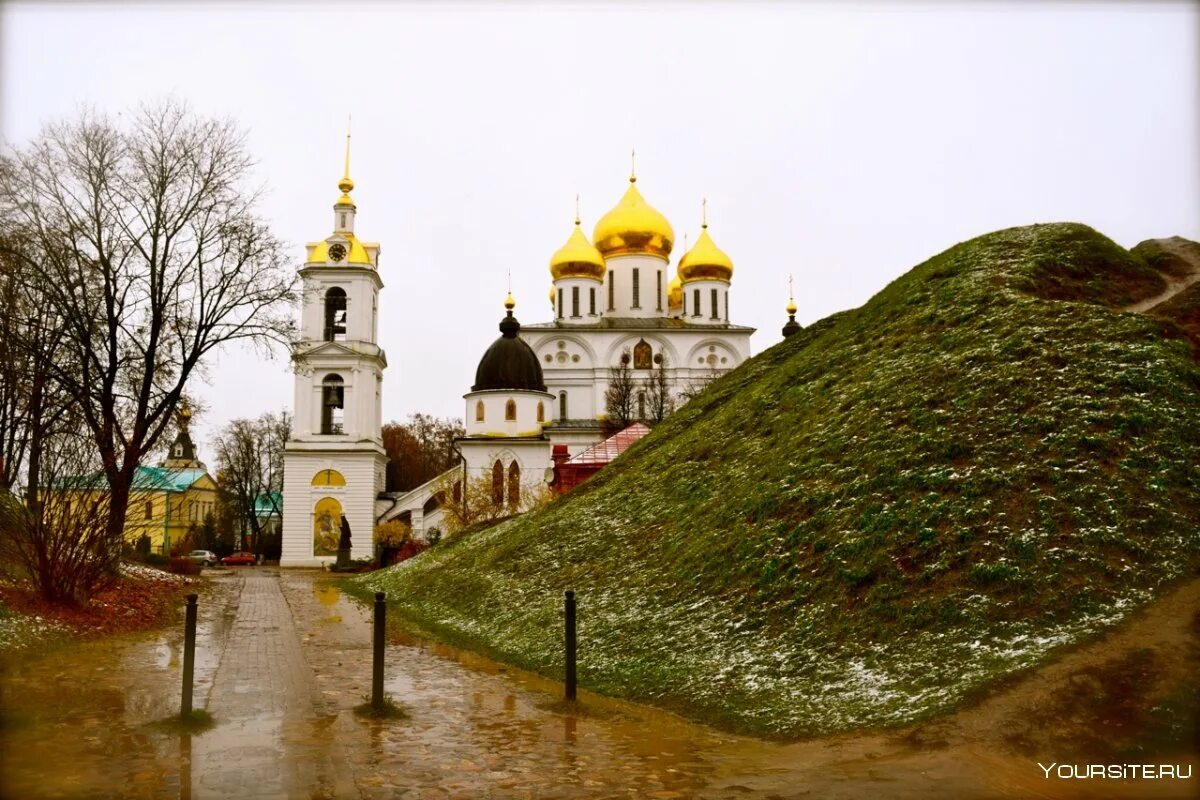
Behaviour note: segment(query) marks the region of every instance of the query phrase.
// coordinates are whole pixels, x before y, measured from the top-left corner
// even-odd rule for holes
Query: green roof
[[[262,517],[271,516],[281,513],[282,507],[282,496],[281,492],[276,491],[259,495],[255,503],[254,512],[256,516]],[[278,513],[275,509],[279,509]]]
[[[184,492],[208,473],[202,469],[171,469],[163,467],[139,466],[135,472],[132,489],[142,491],[153,490],[177,492]],[[108,490],[108,481],[102,471],[87,475],[70,477],[60,481],[63,488],[94,489]]]

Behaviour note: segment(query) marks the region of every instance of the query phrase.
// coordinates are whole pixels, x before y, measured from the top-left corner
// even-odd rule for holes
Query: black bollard
[[[181,712],[181,718],[186,720],[190,715],[192,710],[194,668],[195,652],[195,641],[197,622],[197,602],[198,594],[187,594],[183,664],[183,678]]]
[[[373,650],[373,668],[372,705],[375,710],[382,711],[384,702],[383,685],[386,607],[384,593],[378,592],[375,596]]]
[[[576,700],[576,651],[577,647],[576,634],[576,603],[573,591],[569,590],[565,592],[565,699],[572,702]]]

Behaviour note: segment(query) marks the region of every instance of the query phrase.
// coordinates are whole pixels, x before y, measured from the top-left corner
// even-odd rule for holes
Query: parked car
[[[257,559],[255,555],[248,552],[238,551],[220,559],[221,564],[228,566],[239,565],[253,565],[257,563]]]
[[[216,554],[214,552],[206,550],[193,550],[186,556],[191,560],[204,566],[212,567],[217,565],[218,561]]]

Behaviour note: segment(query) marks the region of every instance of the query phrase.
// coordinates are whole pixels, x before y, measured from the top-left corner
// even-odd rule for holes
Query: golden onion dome
[[[504,300],[503,304],[506,309],[510,311],[515,308],[516,302],[510,290],[507,294]]]
[[[553,280],[568,278],[587,278],[602,281],[606,270],[603,256],[587,239],[580,227],[578,215],[575,220],[575,227],[565,244],[554,253],[549,262],[550,270]]]
[[[794,315],[797,311],[797,307],[793,299],[790,299],[786,308],[786,312],[790,315]]]
[[[682,282],[678,274],[669,281],[667,292],[668,296],[668,307],[671,308],[681,307],[683,300]]]
[[[671,225],[665,217],[646,202],[636,187],[636,177],[631,176],[628,189],[618,204],[598,221],[594,230],[593,240],[597,249],[605,259],[624,254],[647,254],[668,260],[674,241],[674,235]]]
[[[729,256],[716,246],[709,234],[706,222],[702,227],[702,232],[696,243],[680,260],[677,272],[684,284],[700,280],[716,280],[729,283],[733,272],[733,263]]]

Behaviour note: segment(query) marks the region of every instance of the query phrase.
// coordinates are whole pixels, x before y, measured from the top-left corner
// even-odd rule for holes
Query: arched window
[[[325,322],[324,335],[324,341],[344,341],[346,337],[347,303],[347,297],[345,291],[338,287],[332,287],[326,292],[324,300],[324,318]]]
[[[321,430],[321,434],[344,434],[343,424],[344,398],[344,381],[338,374],[330,374],[323,379]]]
[[[145,519],[149,520],[153,519],[153,500],[146,500],[145,502],[144,509]]]
[[[567,393],[564,391],[560,391],[559,396],[559,420],[565,420],[568,418],[567,413],[568,408],[567,405]]]
[[[520,469],[518,464],[515,460],[511,462],[508,472],[507,499],[508,505],[511,510],[516,510],[520,503]]]
[[[637,395],[638,409],[638,418],[642,420],[646,419],[646,393],[643,391],[639,391]]]
[[[494,506],[499,506],[503,503],[504,497],[504,469],[502,464],[499,460],[495,460],[492,470],[492,498]]]
[[[182,457],[183,453],[183,447],[181,443],[175,443],[173,451],[173,455],[177,458]]]
[[[536,421],[540,423],[545,422],[545,415],[544,406],[543,402],[539,401],[536,412]]]
[[[643,339],[636,344],[633,351],[633,365],[635,369],[650,369],[652,366],[652,347]]]
[[[475,420],[482,423],[485,419],[485,409],[483,401],[477,401],[475,408]]]
[[[515,421],[517,417],[517,410],[515,400],[510,399],[506,402],[505,409],[505,421]]]
[[[462,481],[455,481],[453,485],[452,495],[455,502],[460,502],[462,499]]]

